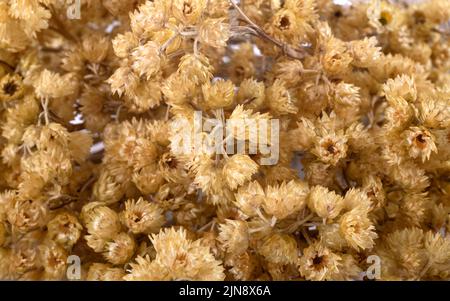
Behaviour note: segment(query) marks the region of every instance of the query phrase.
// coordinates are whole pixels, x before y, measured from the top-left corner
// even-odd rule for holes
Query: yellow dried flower
[[[42,71],[34,84],[36,90],[36,94],[40,97],[45,98],[55,98],[67,96],[72,94],[75,92],[77,84],[74,79],[73,74],[66,74],[62,76],[46,69]]]
[[[161,227],[165,221],[162,209],[156,204],[145,201],[143,198],[139,198],[137,201],[133,200],[128,200],[125,204],[125,210],[121,214],[121,218],[126,227],[130,229],[134,234],[143,233],[149,234],[158,232]]]
[[[101,0],[0,0],[0,280],[68,280],[72,255],[81,258],[81,280],[109,281],[114,280],[364,280],[374,276],[383,280],[441,280],[450,279],[450,213],[448,176],[450,168],[450,46],[449,35],[450,7],[449,0],[409,1],[356,1],[302,0]],[[381,273],[370,274],[369,259],[379,256]]]
[[[374,246],[374,241],[377,237],[377,234],[374,232],[375,228],[371,223],[369,219],[364,214],[364,213],[357,209],[354,209],[349,212],[343,214],[339,222],[340,224],[340,230],[343,236],[346,240],[348,244],[352,247],[356,249],[360,248],[363,249],[370,249]]]
[[[147,80],[156,75],[160,68],[161,60],[159,53],[159,46],[154,42],[150,41],[145,44],[137,47],[131,51],[131,57],[133,61],[132,66],[133,70],[140,76],[146,75]]]
[[[329,249],[325,247],[318,242],[316,242],[303,250],[303,253],[298,262],[300,272],[306,279],[311,280],[332,280],[334,276],[338,273],[341,265],[342,258],[338,255],[334,253]]]
[[[234,190],[238,187],[242,185],[247,181],[249,181],[254,174],[258,171],[258,164],[253,161],[249,156],[245,155],[234,155],[227,160],[224,166],[223,171],[224,176],[227,183],[232,190]]]
[[[204,20],[200,26],[199,31],[199,38],[200,42],[212,47],[218,48],[225,47],[228,40],[230,36],[230,24],[226,23],[224,18],[219,18],[217,19],[208,19]]]
[[[295,105],[295,100],[287,89],[282,81],[277,79],[266,91],[266,101],[271,111],[276,115],[295,114],[298,109]]]
[[[422,163],[429,159],[432,152],[437,152],[437,148],[435,144],[435,137],[425,128],[414,127],[409,128],[404,134],[406,139],[406,146],[408,150],[409,155],[413,158],[421,157]]]
[[[320,186],[313,186],[307,200],[308,207],[317,214],[317,215],[325,220],[328,219],[333,219],[337,217],[340,213],[343,208],[344,204],[343,198],[332,191],[329,191],[326,187]]]
[[[104,206],[99,206],[93,208],[87,212],[84,221],[87,229],[90,234],[105,239],[110,239],[116,236],[120,231],[121,227],[119,217],[117,213],[108,207]]]
[[[124,264],[128,262],[132,257],[134,253],[136,247],[134,238],[130,235],[123,232],[118,234],[114,237],[110,241],[106,243],[105,247],[105,251],[103,254],[106,259],[111,263],[117,265]]]
[[[131,265],[132,269],[125,277],[126,280],[223,280],[225,276],[223,273],[223,268],[217,260],[211,254],[208,247],[203,246],[199,240],[192,241],[187,238],[187,232],[183,229],[178,230],[171,229],[161,231],[161,232],[151,238],[152,242],[157,253],[156,258],[152,261],[147,258],[137,257],[137,263]]]
[[[172,12],[175,18],[176,18],[186,25],[193,25],[197,23],[200,19],[201,15],[206,7],[206,0],[173,0],[171,5],[172,7]]]
[[[212,77],[212,73],[213,69],[209,62],[208,58],[202,55],[197,55],[187,54],[181,58],[178,70],[181,76],[196,84],[201,84],[209,81]]]
[[[101,263],[93,263],[89,268],[86,278],[86,280],[91,281],[118,281],[122,280],[125,275],[125,271],[123,270],[124,269],[111,267],[110,265]]]
[[[273,263],[280,264],[294,264],[297,262],[298,256],[297,244],[294,238],[289,235],[283,234],[273,234],[263,242],[259,250],[260,254],[264,256],[267,260]]]
[[[45,270],[44,272],[43,279],[48,280],[56,280],[61,279],[65,277],[67,261],[68,254],[64,249],[55,242],[50,240],[39,246],[39,250],[40,260]]]
[[[236,220],[231,220],[227,219],[224,224],[219,225],[219,233],[218,240],[226,251],[234,255],[238,255],[246,251],[248,247],[249,243],[249,238],[248,227],[246,223],[242,221]]]
[[[77,218],[73,215],[69,213],[61,213],[52,219],[47,225],[48,232],[47,233],[47,237],[52,240],[63,246],[67,249],[70,249],[77,242],[81,235],[82,227]]]
[[[230,81],[223,80],[219,80],[212,83],[207,83],[202,86],[202,89],[204,97],[205,105],[204,103],[205,108],[210,109],[216,109],[225,108],[231,106],[233,102],[234,98],[234,84]]]
[[[268,214],[272,215],[278,219],[283,219],[290,215],[298,212],[303,209],[306,205],[306,200],[309,190],[308,185],[301,181],[291,181],[282,183],[278,186],[269,186],[266,188],[264,201],[263,206],[265,210]]]
[[[0,83],[0,99],[2,102],[6,102],[14,100],[20,98],[23,94],[24,90],[23,83],[21,77],[17,74],[7,74],[1,78]]]

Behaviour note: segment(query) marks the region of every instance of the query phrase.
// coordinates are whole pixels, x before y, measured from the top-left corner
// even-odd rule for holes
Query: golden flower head
[[[294,264],[297,262],[298,256],[297,244],[294,238],[287,234],[273,234],[265,240],[262,244],[258,252],[265,257],[269,262],[280,264]]]
[[[226,181],[230,188],[233,190],[242,185],[246,182],[250,180],[253,175],[258,171],[258,164],[253,161],[248,155],[240,155],[236,154],[229,158],[226,162],[223,169],[223,173]]]
[[[172,0],[172,12],[175,17],[176,18],[186,25],[194,25],[199,22],[200,18],[206,7],[206,0]]]
[[[331,164],[336,165],[339,161],[347,156],[348,145],[347,144],[347,137],[341,133],[332,133],[316,139],[315,147],[310,151],[317,156],[322,162]]]
[[[133,61],[132,66],[133,70],[140,76],[145,75],[147,79],[149,79],[157,74],[160,68],[161,60],[159,51],[159,47],[154,41],[150,41],[145,44],[137,47],[131,51],[131,57]]]
[[[137,257],[137,264],[131,264],[132,269],[129,274],[125,276],[126,280],[209,280],[223,280],[225,276],[223,272],[223,268],[210,252],[209,247],[203,246],[199,240],[193,241],[187,238],[187,232],[183,229],[176,230],[172,228],[171,229],[163,230],[157,235],[152,236],[151,240],[157,253],[156,258],[152,261],[147,258]]]
[[[309,208],[319,216],[324,219],[333,219],[337,217],[340,213],[344,205],[342,197],[333,191],[329,191],[326,187],[320,186],[315,186],[311,188],[311,190],[307,202]]]
[[[68,255],[66,251],[54,241],[48,240],[39,246],[39,250],[40,260],[43,264],[45,270],[43,278],[47,280],[54,280],[61,279],[65,276],[66,272],[67,259]]]
[[[229,107],[233,103],[234,97],[234,86],[232,82],[227,80],[219,80],[212,83],[207,83],[202,86],[203,95],[204,95],[205,108],[213,109],[217,109]]]
[[[294,181],[283,182],[278,186],[268,186],[265,192],[266,197],[264,198],[263,207],[268,214],[272,215],[278,219],[283,219],[302,210],[306,205],[306,200],[309,190],[308,186],[305,182],[292,180]]]
[[[374,245],[374,241],[378,236],[375,231],[375,227],[368,218],[364,213],[357,209],[354,209],[349,212],[345,213],[340,220],[340,230],[343,236],[346,240],[349,245],[354,248],[358,250],[359,248],[364,249],[371,249]]]
[[[129,234],[123,232],[118,234],[114,237],[110,241],[106,243],[105,247],[105,251],[103,254],[106,260],[113,264],[118,265],[127,263],[132,257],[134,253],[136,247],[134,238]]]
[[[17,74],[7,74],[0,78],[0,100],[4,102],[15,100],[19,98],[23,95],[24,89],[22,78]]]
[[[100,238],[106,239],[110,239],[116,236],[120,232],[121,226],[118,214],[107,206],[99,206],[95,207],[87,212],[84,221],[87,229],[89,233],[94,235]]]
[[[243,214],[248,217],[255,216],[257,215],[257,212],[260,208],[264,200],[265,196],[264,190],[261,186],[257,181],[253,181],[244,186],[240,187],[237,192],[235,196],[236,200],[236,205]]]
[[[125,271],[121,268],[115,268],[107,264],[99,263],[94,263],[90,265],[86,278],[86,280],[91,281],[118,281],[122,280],[125,275]]]
[[[300,272],[302,276],[309,280],[313,280],[317,281],[322,280],[332,280],[339,271],[341,264],[342,258],[338,255],[334,253],[329,249],[317,241],[303,250],[303,254],[300,258],[298,262]]]
[[[249,243],[249,238],[248,227],[246,222],[237,220],[231,220],[227,219],[224,223],[219,225],[219,233],[218,240],[226,251],[234,255],[240,254],[246,251],[248,247]]]
[[[81,235],[82,227],[77,218],[77,217],[69,213],[61,213],[52,219],[47,225],[48,232],[47,233],[47,237],[52,240],[67,248],[70,248],[77,242]]]
[[[180,63],[178,69],[179,74],[183,77],[196,84],[202,84],[208,82],[212,78],[212,74],[213,68],[210,64],[208,58],[203,55],[187,54],[180,59]]]
[[[200,42],[212,47],[216,48],[220,48],[225,47],[228,40],[231,34],[230,29],[230,24],[226,23],[224,18],[220,18],[214,19],[210,18],[204,20],[201,24],[199,30],[199,38]]]
[[[430,157],[433,152],[436,153],[438,152],[435,142],[435,137],[426,128],[420,127],[412,127],[405,131],[404,135],[406,139],[405,143],[409,154],[413,158],[421,157],[422,162],[428,161]]]
[[[143,233],[149,234],[158,232],[162,225],[164,224],[165,220],[162,209],[156,204],[145,201],[142,197],[136,201],[134,200],[128,200],[125,204],[125,210],[121,213],[121,218],[123,222],[134,234]]]

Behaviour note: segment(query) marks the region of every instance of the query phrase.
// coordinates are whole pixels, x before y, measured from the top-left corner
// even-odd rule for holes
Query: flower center
[[[18,89],[18,88],[15,82],[11,81],[8,81],[3,87],[3,89],[4,93],[10,96],[14,95]]]
[[[282,17],[279,24],[280,24],[279,27],[284,30],[289,28],[291,23],[290,22],[289,18],[285,16],[283,17]]]

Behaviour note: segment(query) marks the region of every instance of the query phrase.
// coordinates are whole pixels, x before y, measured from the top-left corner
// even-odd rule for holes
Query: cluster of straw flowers
[[[370,0],[341,5],[329,0],[80,0],[80,19],[71,19],[65,0],[0,0],[0,279],[33,280],[67,280],[68,256],[80,257],[82,280],[364,280],[369,264],[366,258],[376,255],[381,261],[379,280],[450,279],[450,0],[400,1]],[[194,112],[223,124],[228,120],[244,120],[243,126],[229,136],[242,144],[245,152],[229,154],[201,147],[177,153],[181,121],[188,121],[182,128],[194,130]],[[249,152],[253,144],[251,120],[268,121],[279,120],[279,132],[268,129],[266,134],[278,139],[279,161],[272,165],[263,165],[264,151]],[[201,129],[200,137],[208,137],[214,129]]]

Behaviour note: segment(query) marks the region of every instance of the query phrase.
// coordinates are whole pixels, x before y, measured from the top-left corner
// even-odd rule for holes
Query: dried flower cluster
[[[81,20],[68,18],[66,0],[0,0],[0,279],[43,280],[67,279],[68,255],[80,256],[82,280],[363,280],[371,254],[380,257],[382,280],[450,279],[450,40],[449,36],[450,0],[399,1],[375,0],[339,5],[330,0],[81,0]],[[192,127],[195,112],[222,121],[229,119],[279,119],[280,125],[279,140],[279,161],[274,165],[261,165],[262,153],[221,154],[198,147],[182,154],[175,152],[179,134],[173,126],[188,118]],[[253,142],[245,136],[253,129],[248,123],[232,136],[243,142],[247,150]]]

